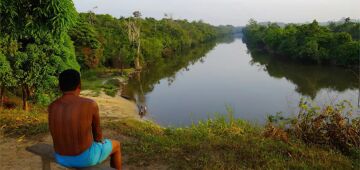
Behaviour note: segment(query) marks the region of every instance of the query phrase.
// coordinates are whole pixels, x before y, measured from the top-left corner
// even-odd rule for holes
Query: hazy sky
[[[98,9],[94,9],[95,13],[110,14],[116,17],[125,16],[130,16],[132,12],[138,10],[142,13],[144,17],[153,17],[158,19],[163,17],[165,13],[171,13],[174,19],[203,20],[214,25],[225,24],[231,24],[237,26],[246,24],[251,17],[259,21],[297,22],[311,21],[315,19],[322,21],[337,20],[343,17],[360,18],[360,0],[74,0],[74,4],[79,12],[84,12],[90,10],[97,5]]]

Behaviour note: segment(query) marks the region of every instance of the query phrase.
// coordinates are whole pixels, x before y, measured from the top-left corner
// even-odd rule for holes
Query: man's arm
[[[92,104],[93,112],[92,127],[92,131],[93,137],[96,142],[101,142],[102,140],[102,133],[100,125],[100,121],[99,110],[98,106],[96,102],[93,102]]]

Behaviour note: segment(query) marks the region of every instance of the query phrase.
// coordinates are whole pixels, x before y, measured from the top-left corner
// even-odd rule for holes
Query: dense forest
[[[259,24],[254,20],[250,20],[248,25],[243,29],[244,39],[250,49],[260,49],[276,56],[283,57],[308,62],[312,62],[320,64],[329,64],[347,66],[359,64],[359,55],[360,43],[359,39],[360,35],[360,23],[351,22],[348,17],[343,23],[337,23],[333,22],[326,26],[320,26],[316,20],[309,24],[289,24],[281,27],[275,23],[270,23],[266,25]]]
[[[216,27],[200,21],[174,20],[170,17],[159,20],[151,18],[142,18],[140,11],[133,12],[133,17],[125,18],[115,18],[109,15],[97,15],[92,12],[78,14],[71,0],[57,1],[41,1],[35,2],[28,0],[21,0],[17,1],[0,1],[0,92],[1,104],[5,92],[9,91],[17,96],[22,96],[24,110],[28,109],[27,103],[28,99],[37,103],[47,103],[58,94],[57,87],[57,75],[62,71],[69,68],[78,70],[91,69],[99,67],[124,68],[131,68],[140,69],[156,62],[161,62],[165,59],[178,56],[176,54],[192,48],[221,36],[232,33],[233,26],[222,26]]]
[[[77,58],[82,68],[93,68],[101,66],[117,68],[128,67],[136,67],[136,57],[139,57],[140,66],[143,66],[174,56],[175,53],[190,49],[200,44],[232,32],[233,26],[223,26],[217,27],[198,21],[190,22],[186,20],[174,20],[168,17],[160,20],[152,18],[141,18],[141,12],[135,11],[133,17],[125,18],[115,18],[109,15],[96,15],[92,12],[88,13],[81,13],[79,23],[68,32],[74,42],[76,47],[76,52]],[[137,30],[140,34],[136,34]],[[131,36],[135,33],[135,37]]]

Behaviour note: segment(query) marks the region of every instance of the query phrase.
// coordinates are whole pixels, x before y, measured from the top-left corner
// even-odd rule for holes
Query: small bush
[[[112,79],[106,80],[105,84],[102,87],[105,93],[106,94],[110,96],[114,97],[119,90],[121,88],[122,84],[119,79],[113,78]]]

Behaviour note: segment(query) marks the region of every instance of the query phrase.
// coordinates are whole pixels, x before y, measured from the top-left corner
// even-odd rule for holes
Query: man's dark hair
[[[75,90],[80,83],[80,73],[77,71],[73,69],[69,69],[62,72],[59,77],[59,85],[62,92],[72,91]]]

